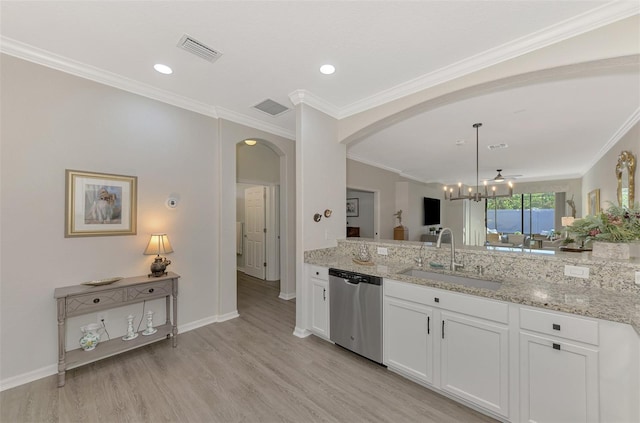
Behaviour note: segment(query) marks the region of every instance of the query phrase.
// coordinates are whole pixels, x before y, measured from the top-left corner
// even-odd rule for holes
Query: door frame
[[[225,321],[239,316],[237,309],[237,278],[235,229],[236,215],[236,145],[246,139],[253,139],[267,143],[280,158],[280,283],[280,298],[287,299],[296,298],[296,253],[295,244],[296,222],[295,189],[295,141],[281,136],[275,135],[247,126],[223,119],[219,119],[218,132],[218,141],[216,149],[219,183],[214,188],[214,197],[220,198],[217,216],[211,217],[218,221],[219,232],[213,235],[217,242],[216,252],[219,259],[219,266],[217,270],[217,278],[213,281],[218,287],[217,305],[213,305],[216,312],[216,321]]]
[[[380,190],[376,189],[368,188],[355,185],[347,185],[345,189],[345,195],[348,190],[354,190],[372,193],[374,194],[374,198],[373,202],[374,206],[374,240],[380,240]]]

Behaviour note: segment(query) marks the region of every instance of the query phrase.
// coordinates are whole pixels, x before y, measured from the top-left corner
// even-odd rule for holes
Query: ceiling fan
[[[504,175],[503,177],[502,173],[501,175],[502,169],[497,169],[497,175],[492,179],[486,180],[489,182],[503,182],[509,180],[514,180],[518,178],[518,177],[522,177],[524,175]]]

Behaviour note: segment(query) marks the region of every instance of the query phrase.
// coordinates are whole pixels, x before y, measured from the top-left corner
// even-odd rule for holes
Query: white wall
[[[618,204],[617,195],[617,178],[615,173],[615,169],[618,159],[619,154],[623,151],[631,151],[634,155],[636,159],[635,186],[634,197],[636,202],[640,202],[639,191],[640,170],[638,171],[640,156],[640,123],[636,123],[593,167],[585,174],[582,180],[582,199],[583,197],[582,210],[583,216],[587,214],[587,204],[586,200],[588,193],[595,189],[600,189],[600,202],[602,210],[608,208],[610,202],[616,205]]]
[[[56,305],[53,296],[54,288],[111,276],[130,276],[147,274],[153,257],[142,255],[151,232],[167,232],[176,251],[169,257],[173,262],[169,269],[181,274],[178,321],[181,325],[215,318],[218,312],[218,279],[212,270],[218,267],[218,228],[219,179],[214,167],[218,160],[217,120],[4,55],[1,64],[1,214],[0,329],[0,379],[5,383],[30,371],[33,378],[57,372],[57,338]],[[73,169],[138,176],[138,235],[64,239],[65,169]],[[110,335],[115,336],[124,330],[125,311],[109,311]],[[69,329],[69,338],[80,338],[79,324],[93,322],[96,316],[90,316]],[[171,193],[180,199],[177,209],[169,209],[163,204]]]
[[[379,235],[380,239],[393,239],[393,228],[397,225],[397,221],[393,215],[396,211],[395,182],[401,178],[395,173],[372,166],[353,160],[347,160],[347,187],[361,190],[378,192],[379,200],[379,223],[380,221]]]
[[[303,103],[298,103],[296,107],[296,214],[297,218],[296,231],[296,328],[294,333],[299,336],[308,335],[307,326],[307,293],[304,288],[304,251],[309,250],[337,246],[337,238],[345,238],[346,216],[346,147],[337,142],[337,120]],[[325,209],[330,209],[334,212],[330,218],[323,217],[319,223],[313,220],[314,213],[323,213]]]
[[[280,168],[279,164],[280,158],[264,141],[257,141],[259,142],[251,147],[243,142],[239,142],[236,146],[237,168],[236,173],[238,182],[259,184],[264,185],[278,184],[280,181]]]
[[[347,226],[352,227],[360,227],[360,237],[365,238],[375,238],[374,229],[374,193],[365,191],[347,189],[347,199],[352,198],[358,199],[359,208],[359,212],[357,217],[352,216],[347,218]]]

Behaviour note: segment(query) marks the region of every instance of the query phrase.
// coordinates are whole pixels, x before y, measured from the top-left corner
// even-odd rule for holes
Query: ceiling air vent
[[[211,48],[189,36],[185,34],[180,40],[177,46],[210,62],[216,61],[222,54],[222,53]]]
[[[290,109],[270,99],[267,99],[253,106],[256,109],[272,116],[277,116],[289,110]]]

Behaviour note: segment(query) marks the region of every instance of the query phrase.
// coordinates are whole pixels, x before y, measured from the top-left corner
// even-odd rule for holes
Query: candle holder
[[[146,312],[146,328],[142,333],[143,336],[146,336],[151,335],[157,332],[157,329],[153,327],[153,316],[154,312],[150,310]]]
[[[128,341],[134,339],[138,337],[138,333],[135,332],[133,326],[134,315],[130,315],[128,316],[127,317],[127,334],[121,338],[126,341]]]

